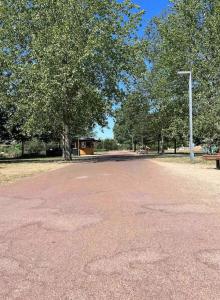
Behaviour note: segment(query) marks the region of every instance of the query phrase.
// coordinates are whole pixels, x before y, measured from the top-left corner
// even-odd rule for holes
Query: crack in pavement
[[[137,249],[128,251],[116,253],[115,255],[108,257],[101,257],[91,261],[85,265],[84,271],[88,274],[98,275],[96,276],[105,275],[109,276],[112,275],[128,275],[133,277],[137,279],[142,278],[147,271],[146,265],[151,264],[151,265],[159,262],[163,261],[168,258],[167,254],[157,251],[149,249]]]
[[[203,204],[195,204],[185,203],[181,204],[172,203],[168,204],[154,204],[141,206],[143,207],[141,208],[152,211],[156,211],[169,214],[216,214],[216,209],[215,207],[211,207],[207,205]],[[148,212],[144,210],[143,210],[136,213],[140,215],[146,213]]]
[[[198,251],[195,255],[196,258],[199,262],[204,264],[210,268],[215,270],[220,271],[220,249],[205,249],[207,250],[202,250]]]

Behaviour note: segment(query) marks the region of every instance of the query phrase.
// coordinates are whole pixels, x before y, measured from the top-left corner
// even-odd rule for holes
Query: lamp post
[[[178,74],[181,75],[189,75],[189,137],[190,135],[189,139],[190,155],[191,162],[192,161],[194,161],[194,152],[193,135],[193,124],[192,107],[192,72],[190,71],[179,71]]]

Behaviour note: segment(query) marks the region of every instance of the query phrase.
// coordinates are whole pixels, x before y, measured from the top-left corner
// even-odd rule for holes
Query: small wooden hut
[[[81,155],[79,156],[88,155],[94,155],[95,144],[99,141],[92,137],[82,137],[78,138],[74,138],[73,141],[73,146],[72,144],[73,151],[73,155]]]

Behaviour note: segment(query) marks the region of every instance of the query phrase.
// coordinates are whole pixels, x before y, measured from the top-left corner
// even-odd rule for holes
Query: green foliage
[[[135,142],[139,142],[143,144],[143,140],[147,137],[148,133],[148,129],[149,121],[148,123],[149,105],[148,100],[146,96],[140,92],[135,91],[129,94],[124,101],[121,106],[116,112],[116,123],[114,129],[114,134],[117,141],[122,144],[130,144]]]
[[[220,55],[220,0],[172,0],[172,6],[168,12],[161,16],[153,19],[147,26],[144,40],[140,40],[137,33],[138,27],[141,23],[143,12],[129,0],[122,1],[70,0],[64,1],[36,0],[32,2],[27,0],[2,0],[0,8],[0,61],[1,69],[0,92],[0,127],[2,140],[7,136],[20,141],[33,137],[37,137],[43,140],[58,140],[62,137],[65,157],[71,156],[70,148],[72,136],[83,135],[92,130],[95,124],[105,125],[107,115],[112,113],[112,104],[121,102],[116,114],[116,123],[114,131],[117,142],[125,145],[154,143],[161,139],[162,147],[166,140],[181,144],[186,142],[188,138],[188,78],[177,76],[177,70],[193,70],[193,114],[195,143],[201,143],[206,139],[219,143],[220,137],[220,79],[219,75]]]
[[[7,129],[7,123],[8,117],[6,112],[1,106],[0,108],[0,142],[5,141],[9,139],[10,135]]]
[[[38,0],[31,2],[23,0],[19,1],[2,0],[2,24],[1,32],[2,48],[7,49],[3,56],[4,67],[11,70],[12,76],[4,79],[8,91],[5,95],[8,101],[16,103],[16,115],[24,120],[22,127],[24,132],[31,135],[39,135],[45,132],[52,131],[63,135],[64,143],[70,144],[70,136],[82,134],[96,124],[105,125],[106,114],[110,112],[112,102],[120,100],[122,93],[119,83],[129,84],[140,71],[141,58],[139,54],[141,45],[137,38],[136,31],[143,13],[129,0],[119,2],[106,0],[101,1],[89,0],[80,1],[76,0],[67,0],[65,4],[61,1]]]
[[[7,158],[11,158],[20,157],[21,155],[21,145],[19,144],[13,144],[11,145],[0,145],[0,157]]]
[[[25,143],[25,153],[28,154],[40,154],[41,152],[45,152],[45,144],[37,139],[36,138],[32,139],[32,140]]]
[[[192,70],[194,82],[193,83],[193,116],[195,141],[201,143],[204,138],[208,137],[210,138],[217,134],[219,125],[220,118],[219,78],[218,74],[220,41],[217,28],[220,29],[219,6],[219,1],[200,0],[195,2],[191,0],[185,1],[173,1],[173,7],[167,15],[156,18],[152,21],[147,30],[148,49],[147,56],[151,65],[150,74],[145,84],[149,92],[158,120],[157,124],[160,135],[180,142],[188,139],[188,77],[178,77],[177,72],[181,70]]]
[[[97,144],[96,150],[101,151],[107,151],[118,150],[119,148],[117,142],[113,139],[105,139],[103,140]]]
[[[144,78],[122,105],[116,114],[116,123],[114,131],[117,140],[121,143],[131,142],[132,139],[140,140],[140,136],[147,136],[148,144],[154,144],[156,140],[161,140],[161,151],[169,140],[178,145],[185,144],[188,139],[188,79],[186,76],[178,77],[177,72],[181,70],[192,70],[193,78],[193,107],[194,139],[195,143],[202,143],[205,138],[219,143],[220,137],[220,79],[219,75],[220,55],[220,4],[218,0],[172,0],[173,5],[167,13],[151,20],[146,28],[145,45],[147,45],[145,54],[147,67]],[[142,102],[146,104],[146,108],[137,107],[136,92],[141,93]]]

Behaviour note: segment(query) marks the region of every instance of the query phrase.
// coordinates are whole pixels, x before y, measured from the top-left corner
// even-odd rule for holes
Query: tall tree
[[[71,159],[71,134],[75,135],[91,127],[96,123],[103,125],[105,121],[105,116],[110,110],[113,101],[117,101],[121,95],[121,85],[127,84],[134,79],[134,75],[139,71],[137,66],[141,63],[140,48],[140,43],[137,37],[137,28],[141,20],[142,12],[128,0],[119,2],[110,0],[68,0],[64,2],[60,0],[53,1],[47,0],[43,1],[39,0],[29,1],[2,0],[3,16],[1,35],[3,43],[1,47],[8,48],[5,58],[13,74],[10,80],[16,85],[14,98],[16,102],[18,114],[25,115],[26,119],[23,130],[29,133],[40,133],[52,128],[62,135],[64,152],[64,158]]]
[[[116,123],[114,129],[114,134],[117,141],[123,143],[132,143],[135,149],[134,145],[138,142],[143,146],[148,135],[148,120],[149,106],[148,99],[145,95],[141,93],[141,90],[138,91],[134,91],[127,96],[121,106],[116,113]]]
[[[160,125],[161,136],[166,136],[170,139],[187,140],[188,130],[188,78],[179,78],[176,71],[183,70],[192,70],[194,79],[193,84],[193,115],[195,139],[201,142],[205,137],[214,135],[217,131],[219,124],[220,117],[219,110],[220,101],[219,92],[219,72],[218,68],[219,64],[220,37],[219,33],[220,23],[220,16],[219,12],[220,6],[219,1],[205,0],[172,0],[173,5],[168,13],[158,18],[154,18],[146,30],[147,34],[148,48],[146,55],[149,63],[150,75],[147,79],[146,85],[151,96],[157,115],[158,121]]]

